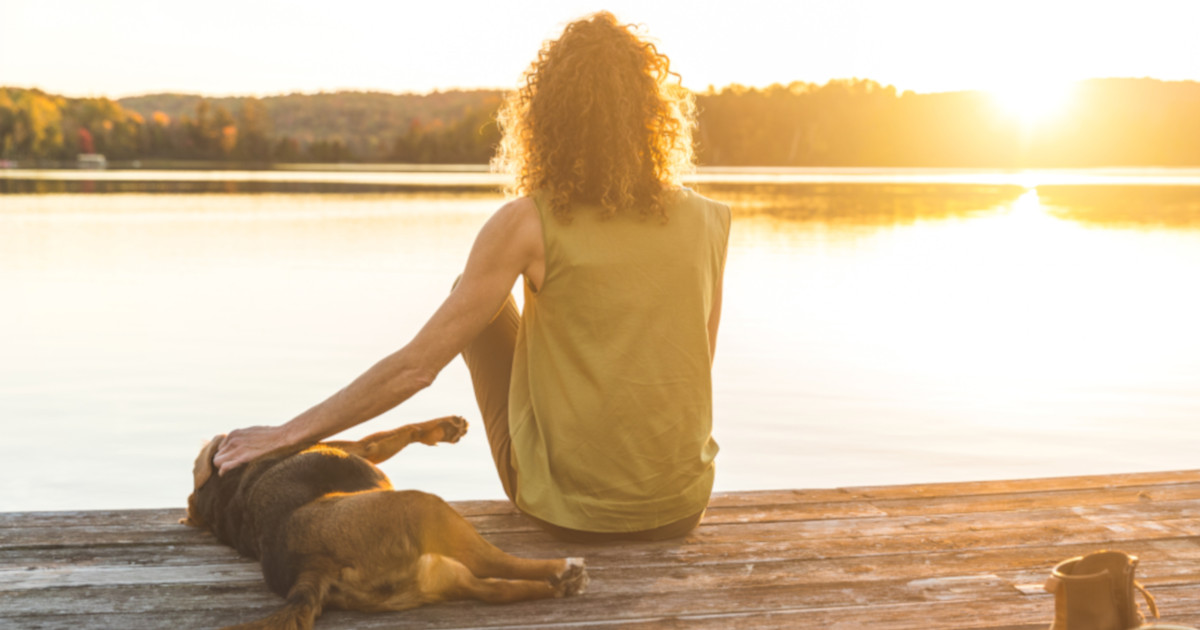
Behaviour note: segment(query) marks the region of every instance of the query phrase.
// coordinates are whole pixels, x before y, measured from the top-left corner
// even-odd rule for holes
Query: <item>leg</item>
[[[357,441],[329,441],[324,444],[364,458],[375,464],[385,461],[410,444],[416,442],[432,445],[441,442],[455,443],[467,432],[467,421],[459,416],[447,416],[420,423],[406,425],[393,430],[376,433]]]
[[[464,565],[452,558],[436,554],[424,554],[418,561],[418,585],[421,599],[427,603],[459,599],[477,599],[490,603],[504,603],[561,596],[547,581],[493,578],[480,578]]]
[[[433,554],[451,558],[465,566],[472,574],[481,578],[498,578],[520,580],[534,580],[549,584],[558,595],[575,595],[584,591],[587,581],[583,558],[532,559],[513,556],[497,548],[481,536],[471,524],[438,497],[423,493],[408,494],[415,508],[408,511],[409,519],[415,522],[418,514],[419,546],[423,554]]]
[[[516,472],[512,464],[511,445],[508,421],[508,396],[515,345],[520,316],[517,310],[515,300],[510,295],[501,309],[478,337],[469,344],[462,354],[470,373],[476,397],[482,416],[494,460],[504,491],[510,499],[515,501],[517,482]]]
[[[328,591],[330,581],[328,571],[318,570],[309,570],[301,573],[288,595],[285,605],[266,618],[251,622],[228,627],[222,630],[310,630],[316,618],[321,614],[323,602]]]
[[[483,539],[468,522],[437,496],[415,490],[354,493],[312,502],[293,513],[289,525],[290,552],[297,557],[321,559],[322,566],[312,560],[301,569],[301,575],[324,566],[333,588],[326,587],[325,606],[359,610],[402,610],[440,600],[469,597],[498,602],[539,597],[562,597],[580,594],[586,585],[586,573],[581,559],[528,559],[507,555]]]
[[[683,537],[697,527],[706,511],[702,510],[697,513],[671,523],[653,529],[628,532],[591,532],[566,528],[549,523],[527,514],[526,517],[532,520],[544,530],[560,540],[576,543],[600,543],[618,541],[657,541]]]

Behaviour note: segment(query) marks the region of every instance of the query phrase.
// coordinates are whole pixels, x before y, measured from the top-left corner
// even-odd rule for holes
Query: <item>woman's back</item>
[[[497,120],[503,133],[495,165],[514,176],[509,191],[518,198],[501,207],[481,229],[456,288],[410,342],[374,365],[342,390],[280,427],[259,427],[231,432],[212,461],[224,472],[280,448],[316,442],[385,412],[429,385],[448,362],[460,351],[467,364],[498,474],[506,493],[557,536],[604,533],[599,539],[630,538],[650,540],[682,536],[699,522],[711,491],[716,444],[711,439],[711,362],[719,321],[722,276],[730,219],[729,208],[679,187],[680,175],[692,167],[693,100],[655,45],[605,11],[568,24],[560,38],[545,43],[518,89],[507,97]],[[519,314],[510,289],[521,275],[526,279],[526,313]]]
[[[509,417],[514,463],[518,474],[517,505],[532,515],[561,527],[598,532],[623,532],[652,529],[703,510],[711,491],[716,444],[711,437],[711,351],[708,325],[724,264],[730,217],[728,207],[685,189],[673,193],[667,206],[667,222],[630,212],[602,218],[600,208],[575,207],[567,224],[554,217],[544,201],[538,200],[545,247],[545,279],[536,294],[528,284],[515,352],[509,403]]]

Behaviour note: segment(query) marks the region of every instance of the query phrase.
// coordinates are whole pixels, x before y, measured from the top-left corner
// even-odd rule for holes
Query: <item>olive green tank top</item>
[[[625,213],[604,220],[595,208],[575,207],[570,224],[563,224],[536,195],[545,248],[545,280],[537,292],[525,282],[525,301],[515,349],[509,406],[513,461],[517,472],[517,506],[533,516],[561,527],[596,532],[626,532],[657,528],[704,510],[711,492],[717,446],[712,437],[711,357],[707,328],[715,288],[723,272],[731,217],[729,208],[685,188],[673,195],[666,223]]]

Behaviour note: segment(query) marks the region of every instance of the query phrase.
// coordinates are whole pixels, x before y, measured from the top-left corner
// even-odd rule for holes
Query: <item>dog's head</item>
[[[200,490],[216,472],[213,462],[213,458],[225,438],[224,433],[216,436],[202,448],[194,463],[193,471],[194,489],[188,500],[187,516],[179,522],[187,525],[202,528],[206,525],[198,512],[196,500]]]

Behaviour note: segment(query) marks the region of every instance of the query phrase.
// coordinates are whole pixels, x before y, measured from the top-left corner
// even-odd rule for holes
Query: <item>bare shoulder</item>
[[[507,201],[497,212],[497,216],[503,216],[505,220],[523,222],[527,222],[531,220],[540,222],[536,203],[531,196],[523,196],[518,198]]]
[[[490,220],[501,233],[518,244],[529,245],[541,245],[541,221],[536,203],[531,197],[525,196],[508,201],[499,208]]]

